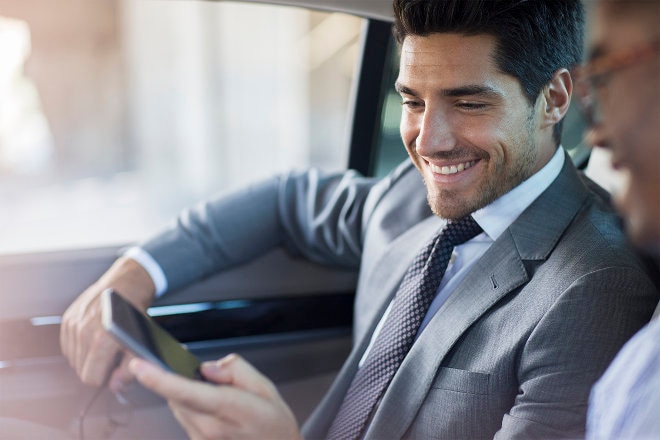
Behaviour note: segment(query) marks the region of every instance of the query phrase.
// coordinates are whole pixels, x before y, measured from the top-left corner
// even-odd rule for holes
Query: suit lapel
[[[366,439],[402,438],[424,401],[443,359],[462,334],[500,299],[529,280],[523,260],[545,260],[582,205],[588,193],[579,178],[568,157],[565,165],[555,181],[511,226],[486,252],[439,310],[419,337],[394,377],[383,398],[366,434]]]
[[[555,247],[566,229],[585,203],[590,193],[580,178],[567,153],[564,166],[554,183],[532,203],[509,228],[519,254],[523,260],[545,260]]]
[[[371,335],[394,295],[405,273],[418,252],[446,222],[435,216],[431,216],[406,232],[393,241],[374,266],[372,271],[364,279],[364,286],[361,287],[364,299],[369,302],[369,307],[363,313],[360,319],[370,323],[363,335],[358,335],[358,341],[366,335]]]

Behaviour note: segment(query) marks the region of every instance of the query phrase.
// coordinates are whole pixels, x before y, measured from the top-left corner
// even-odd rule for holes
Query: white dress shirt
[[[631,440],[660,439],[660,318],[655,318],[625,344],[603,376],[592,389],[587,416],[587,440]]]
[[[161,267],[151,255],[140,247],[135,246],[130,248],[122,255],[132,259],[142,266],[151,278],[155,286],[155,294],[157,298],[167,291],[168,284],[167,279]]]

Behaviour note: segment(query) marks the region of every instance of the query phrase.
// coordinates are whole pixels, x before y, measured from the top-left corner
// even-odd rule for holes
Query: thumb
[[[201,371],[204,377],[212,382],[223,385],[230,385],[258,395],[267,398],[272,398],[279,395],[273,383],[250,364],[237,354],[231,354],[215,362],[206,362],[202,364]]]
[[[135,380],[134,374],[130,371],[129,366],[130,361],[135,357],[129,353],[124,352],[121,361],[118,366],[112,373],[109,380],[109,389],[116,393],[120,393],[130,384]]]

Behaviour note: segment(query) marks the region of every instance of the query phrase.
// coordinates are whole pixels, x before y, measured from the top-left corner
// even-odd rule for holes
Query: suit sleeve
[[[162,268],[168,282],[168,291],[175,290],[217,272],[249,261],[279,247],[283,247],[294,256],[301,256],[319,263],[357,269],[360,260],[364,201],[375,181],[350,171],[342,174],[324,175],[315,169],[305,173],[293,173],[273,178],[238,191],[223,195],[183,211],[168,228],[140,245]]]
[[[514,405],[504,417],[501,429],[494,438],[507,439],[584,438],[586,412],[591,385],[597,381],[622,345],[650,318],[649,312],[658,298],[657,291],[640,269],[628,267],[612,267],[598,270],[580,277],[562,294],[533,330],[519,356],[518,368],[519,390]]]

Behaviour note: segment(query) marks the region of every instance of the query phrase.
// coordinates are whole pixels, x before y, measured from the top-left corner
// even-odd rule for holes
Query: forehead
[[[658,20],[660,20],[660,1],[652,0],[647,0],[623,2],[607,0],[592,3],[588,14],[587,39],[587,56],[591,58],[607,53],[628,48],[651,41],[658,36]]]
[[[485,87],[499,91],[502,95],[517,93],[522,91],[519,81],[513,77],[501,72],[497,67],[494,58],[496,43],[495,37],[483,34],[470,36],[460,34],[439,33],[426,36],[407,36],[401,47],[400,69],[397,84],[420,93],[444,91],[471,86]]]
[[[458,34],[437,33],[426,36],[409,36],[405,38],[401,50],[401,68],[434,68],[438,67],[447,68],[456,68],[472,66],[492,66],[493,54],[495,46],[495,38],[488,35],[467,36]]]

